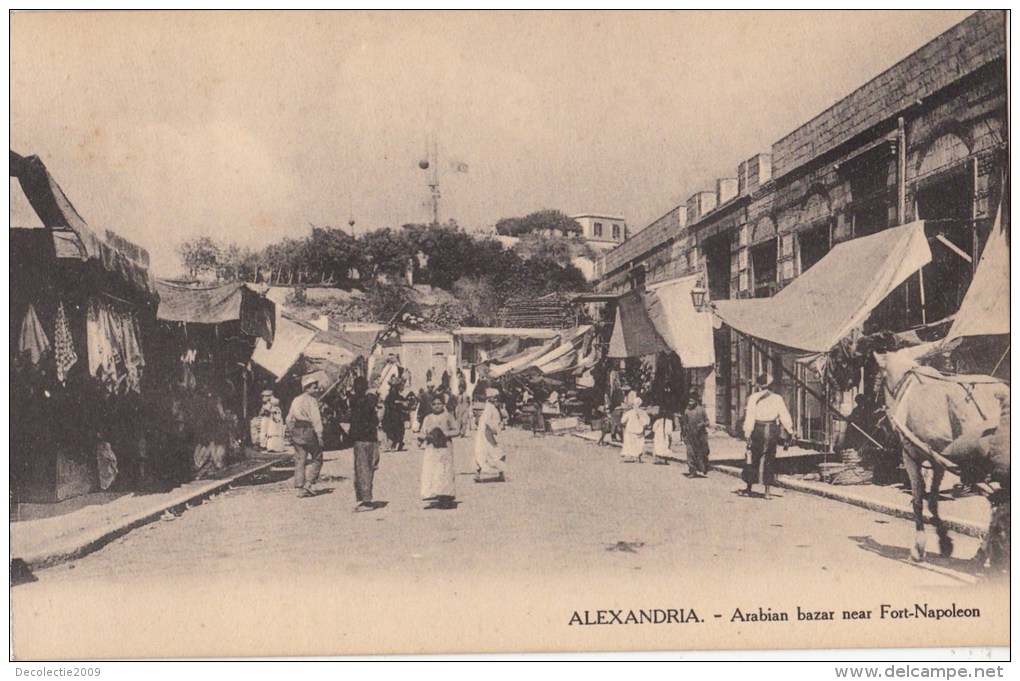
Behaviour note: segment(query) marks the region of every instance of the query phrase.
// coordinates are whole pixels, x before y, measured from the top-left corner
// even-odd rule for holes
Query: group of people
[[[466,436],[474,430],[475,481],[479,483],[505,482],[505,455],[500,449],[498,440],[505,421],[499,406],[500,392],[494,388],[487,388],[485,403],[477,423],[474,423],[469,400],[437,392],[428,399],[432,411],[421,417],[417,432],[419,445],[423,447],[421,483],[421,498],[431,504],[427,507],[447,510],[456,508],[453,438]]]
[[[272,390],[265,390],[261,392],[262,404],[258,414],[250,421],[250,437],[253,445],[270,452],[284,452],[286,447],[285,438],[285,426],[282,407],[279,399]]]
[[[473,431],[477,482],[505,482],[505,455],[499,447],[499,435],[506,420],[499,406],[500,392],[494,388],[487,388],[484,407],[475,425],[469,400],[438,391],[430,395],[424,392],[418,402],[428,405],[430,411],[415,420],[417,440],[422,449],[421,498],[430,504],[425,508],[456,509],[455,473],[452,440]],[[363,375],[354,378],[349,398],[350,420],[349,440],[353,445],[355,495],[357,502],[356,511],[374,510],[385,504],[373,500],[374,476],[380,461],[379,431],[381,427],[388,444],[396,450],[402,449],[405,435],[403,419],[407,416],[406,398],[401,395],[399,381],[390,383],[381,416],[378,407],[378,396],[369,390],[368,381]],[[315,497],[314,487],[322,467],[323,424],[318,402],[323,389],[315,374],[302,378],[302,392],[292,403],[285,422],[294,447],[294,484],[299,498]]]
[[[743,432],[747,442],[742,477],[746,487],[738,492],[747,497],[754,496],[753,485],[763,485],[765,499],[771,499],[770,489],[774,482],[777,444],[790,439],[794,431],[791,415],[782,397],[771,389],[771,380],[764,374],[756,378],[746,406]],[[673,413],[660,407],[654,421],[642,407],[643,400],[632,390],[625,400],[625,406],[619,418],[619,428],[622,432],[621,460],[625,463],[639,463],[643,461],[646,435],[651,430],[654,463],[664,465],[668,463],[676,419]],[[709,452],[708,431],[709,419],[698,395],[693,392],[679,420],[680,429],[687,451],[688,471],[685,475],[691,478],[707,478]],[[608,427],[599,442],[603,443],[606,434],[613,431]]]
[[[470,398],[436,390],[429,393],[423,389],[416,400],[412,429],[422,450],[421,499],[430,503],[426,508],[456,509],[456,495],[453,438],[466,438],[473,430],[476,482],[505,482],[505,455],[499,447],[499,436],[507,418],[500,405],[500,392],[495,388],[486,388],[484,406],[475,424]],[[389,384],[381,415],[376,393],[370,392],[366,377],[356,376],[348,400],[350,407],[350,440],[353,444],[356,511],[372,510],[381,506],[373,500],[373,480],[380,461],[379,431],[381,426],[389,446],[396,450],[404,449],[405,421],[410,411],[399,378]],[[272,451],[282,443],[284,425],[291,432],[295,465],[294,484],[299,497],[311,497],[322,466],[323,423],[318,405],[323,390],[315,374],[302,378],[302,394],[293,400],[284,424],[280,419],[279,401],[269,392],[263,394],[265,415],[260,422],[258,442]],[[747,443],[742,477],[747,487],[739,492],[753,497],[753,485],[764,485],[764,498],[770,498],[777,444],[794,433],[791,416],[781,396],[771,390],[769,377],[759,375],[747,403],[743,428]],[[625,464],[643,462],[646,434],[651,431],[654,463],[667,466],[676,425],[675,414],[661,407],[653,420],[642,406],[642,400],[634,390],[630,392],[619,420],[623,439],[620,457]],[[688,478],[705,478],[709,470],[708,416],[697,393],[692,393],[678,423],[687,450]]]
[[[667,409],[661,407],[653,420],[642,406],[643,401],[634,390],[626,397],[624,409],[619,417],[619,428],[622,434],[621,460],[625,463],[639,463],[643,461],[646,435],[651,430],[653,444],[652,448],[654,464],[668,465],[673,438],[676,428],[676,415]],[[709,446],[707,433],[709,423],[707,414],[698,395],[692,392],[686,408],[680,416],[679,427],[687,452],[689,471],[684,475],[694,478],[707,477],[708,469]],[[612,429],[603,429],[603,435],[598,443],[602,444],[607,433],[611,435]]]

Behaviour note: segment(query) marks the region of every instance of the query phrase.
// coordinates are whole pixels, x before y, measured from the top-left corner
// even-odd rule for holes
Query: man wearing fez
[[[316,375],[307,375],[302,378],[301,383],[303,392],[292,401],[287,418],[287,425],[291,433],[294,450],[295,471],[294,485],[298,490],[298,497],[303,498],[314,496],[311,487],[317,480],[323,464],[323,452],[322,448],[323,426],[318,400],[321,393],[321,388]]]
[[[748,446],[742,478],[746,484],[746,489],[741,492],[748,497],[752,496],[752,486],[761,483],[764,487],[764,499],[771,499],[769,491],[774,481],[774,473],[776,450],[782,431],[789,437],[793,434],[792,418],[782,397],[770,389],[772,383],[766,374],[762,374],[755,380],[754,389],[748,399],[744,422],[744,434],[748,441]]]

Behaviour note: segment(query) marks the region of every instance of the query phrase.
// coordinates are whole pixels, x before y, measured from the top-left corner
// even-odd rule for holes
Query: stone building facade
[[[1008,158],[1007,144],[1005,12],[980,10],[773,144],[770,153],[757,154],[739,165],[735,178],[718,179],[713,191],[699,192],[602,257],[595,267],[600,291],[618,293],[679,276],[700,274],[712,299],[771,296],[822,258],[834,244],[923,218],[934,258],[921,275],[908,281],[872,314],[871,326],[896,331],[943,319],[957,311],[1005,187]],[[716,421],[736,428],[751,376],[779,360],[801,373],[791,358],[761,356],[747,341],[723,328],[716,332]],[[825,445],[833,430],[819,403],[794,381],[780,382],[804,438]],[[802,380],[809,386],[814,379],[805,372]]]

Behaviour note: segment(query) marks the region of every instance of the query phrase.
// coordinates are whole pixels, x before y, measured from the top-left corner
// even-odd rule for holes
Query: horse
[[[929,508],[939,541],[940,554],[944,557],[952,556],[953,542],[944,523],[938,514],[938,499],[941,482],[948,466],[956,465],[941,454],[953,442],[966,433],[980,433],[997,427],[1002,406],[1009,402],[1009,387],[1002,381],[985,375],[946,375],[930,367],[919,365],[908,350],[874,356],[884,375],[885,411],[902,443],[902,458],[911,485],[912,507],[915,523],[915,541],[911,551],[912,560],[922,563],[925,559],[925,540],[922,498],[927,494]],[[931,464],[932,474],[930,490],[926,492],[921,467],[924,462]]]

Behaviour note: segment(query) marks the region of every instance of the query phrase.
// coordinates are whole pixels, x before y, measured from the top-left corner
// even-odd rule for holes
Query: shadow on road
[[[281,469],[273,468],[266,471],[250,476],[246,479],[235,481],[232,485],[234,488],[278,483],[293,477],[293,469]]]
[[[861,549],[889,559],[910,564],[918,567],[933,566],[980,577],[985,573],[984,569],[973,560],[954,557],[944,557],[937,553],[926,552],[926,563],[917,563],[910,559],[910,547],[885,545],[877,541],[870,536],[849,536],[848,538],[856,542]]]

